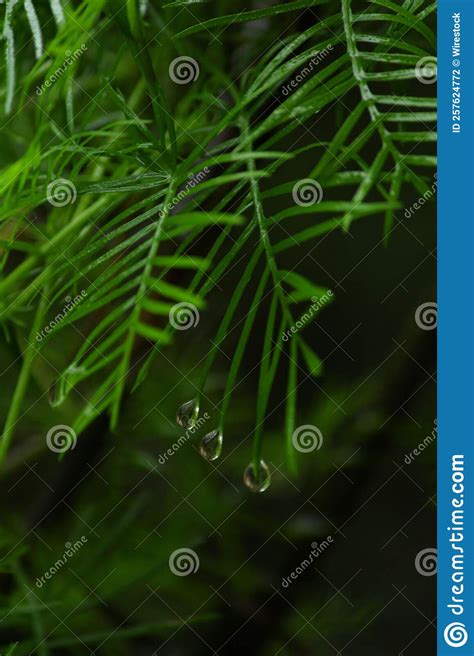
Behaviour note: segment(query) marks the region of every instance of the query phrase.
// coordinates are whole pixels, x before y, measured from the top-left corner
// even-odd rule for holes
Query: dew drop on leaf
[[[199,406],[196,400],[194,399],[182,404],[179,408],[176,414],[176,418],[177,424],[181,427],[185,429],[191,428],[195,423],[197,419],[199,412]]]
[[[223,438],[221,431],[217,429],[206,434],[202,439],[200,443],[199,450],[202,457],[208,461],[213,461],[219,458],[222,452]]]
[[[245,470],[243,478],[245,485],[253,492],[264,492],[270,485],[271,481],[271,477],[269,469],[266,463],[261,459],[257,470],[252,462],[251,462]]]

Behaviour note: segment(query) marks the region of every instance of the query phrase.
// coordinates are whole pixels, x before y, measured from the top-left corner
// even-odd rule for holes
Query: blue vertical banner
[[[438,617],[438,656],[461,655],[474,656],[474,348],[474,55],[474,0],[439,0],[438,9],[438,312]]]

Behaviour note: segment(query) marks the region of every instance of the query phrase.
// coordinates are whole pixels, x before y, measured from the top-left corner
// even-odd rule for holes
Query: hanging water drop
[[[199,412],[199,406],[196,400],[194,399],[189,401],[182,404],[179,408],[176,414],[176,421],[179,426],[185,429],[193,427],[197,419]]]
[[[218,428],[206,434],[202,439],[200,443],[199,450],[202,457],[208,461],[213,461],[219,458],[222,452],[223,438],[222,434]]]
[[[263,492],[269,488],[271,481],[271,475],[267,464],[261,459],[258,468],[254,467],[254,463],[250,463],[245,470],[243,478],[245,485],[253,492]]]

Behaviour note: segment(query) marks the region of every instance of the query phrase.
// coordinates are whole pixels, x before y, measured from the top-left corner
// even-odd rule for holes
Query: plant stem
[[[149,278],[153,265],[153,261],[157,253],[164,225],[169,215],[169,203],[175,196],[177,185],[175,178],[172,178],[168,191],[163,201],[162,210],[162,214],[158,222],[152,242],[143,271],[139,287],[135,296],[135,303],[133,311],[129,319],[130,326],[126,340],[124,349],[124,353],[119,364],[117,374],[117,382],[114,391],[114,398],[111,421],[112,428],[116,427],[118,420],[121,399],[123,392],[129,368],[129,364],[134,343],[136,331],[135,328],[139,321],[142,308],[141,302],[147,291],[149,282]]]
[[[36,644],[35,650],[38,656],[48,656],[49,650],[46,641],[45,633],[42,620],[40,614],[37,609],[35,604],[35,600],[31,600],[32,593],[28,586],[26,577],[18,561],[16,561],[13,567],[16,578],[20,588],[25,588],[29,591],[26,596],[28,605],[30,609],[32,617],[32,626]]]
[[[35,345],[35,335],[43,324],[48,304],[47,293],[48,289],[46,286],[41,295],[41,299],[38,305],[29,337],[28,342],[23,354],[23,359],[22,366],[9,409],[0,443],[0,468],[2,467],[8,452],[9,447],[13,437],[15,428],[21,409],[22,404],[30,376],[32,365],[37,352]]]

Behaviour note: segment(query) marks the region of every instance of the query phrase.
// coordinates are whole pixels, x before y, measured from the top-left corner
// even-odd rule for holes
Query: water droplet
[[[268,466],[263,460],[260,460],[259,466],[257,469],[252,462],[245,470],[243,479],[246,486],[253,492],[264,492],[270,486],[271,476]]]
[[[189,401],[182,404],[179,408],[176,414],[176,418],[177,424],[181,427],[185,429],[191,428],[195,423],[197,419],[199,412],[199,406],[196,400],[194,399]]]
[[[223,437],[220,430],[216,429],[206,434],[201,440],[199,448],[200,453],[205,460],[212,461],[218,459],[221,454],[223,442]]]

